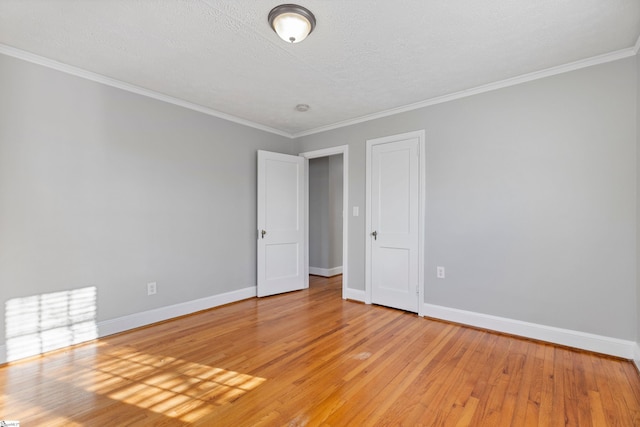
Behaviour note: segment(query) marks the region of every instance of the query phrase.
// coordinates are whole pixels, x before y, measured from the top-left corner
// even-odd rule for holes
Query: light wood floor
[[[329,280],[312,276],[311,289],[268,298],[247,300],[0,368],[0,419],[20,420],[22,426],[88,425],[93,426],[150,425],[258,426],[372,426],[377,425],[470,426],[640,426],[640,377],[630,362],[421,318],[406,312],[341,300],[339,276]]]

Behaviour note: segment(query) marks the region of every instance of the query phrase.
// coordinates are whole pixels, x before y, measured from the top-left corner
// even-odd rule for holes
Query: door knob
[[[261,238],[264,239],[264,236],[268,233],[264,230],[265,229],[261,230]]]
[[[374,240],[377,240],[377,233],[378,235],[377,231],[373,231],[371,234],[374,238]]]

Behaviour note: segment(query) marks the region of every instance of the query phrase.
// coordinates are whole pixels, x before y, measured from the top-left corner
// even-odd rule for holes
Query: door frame
[[[366,241],[365,246],[365,304],[372,304],[371,263],[371,235],[372,231],[371,216],[372,209],[371,194],[372,150],[374,145],[378,145],[411,138],[418,138],[419,169],[418,210],[418,231],[419,235],[418,250],[418,316],[424,316],[424,303],[425,279],[424,275],[425,255],[425,211],[426,189],[426,158],[425,129],[415,131],[367,140],[366,145],[366,232],[365,237]]]
[[[342,298],[347,300],[348,290],[348,282],[349,278],[348,269],[348,215],[349,199],[348,195],[349,183],[349,172],[348,174],[349,159],[348,155],[349,149],[348,145],[344,145],[312,151],[302,153],[298,154],[305,159],[305,170],[309,171],[309,160],[316,158],[326,157],[339,154],[343,154],[343,213],[342,217],[343,223],[342,266]],[[305,175],[305,270],[305,287],[309,287],[309,175],[307,172]]]

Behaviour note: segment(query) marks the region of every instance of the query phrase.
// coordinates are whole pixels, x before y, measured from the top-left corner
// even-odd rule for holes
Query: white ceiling
[[[634,47],[640,34],[640,0],[401,0],[304,0],[298,3],[310,9],[317,17],[317,29],[303,42],[291,45],[280,40],[267,23],[268,12],[281,2],[270,0],[0,0],[0,44],[8,46],[198,105],[214,114],[219,112],[290,135],[299,135],[347,121],[417,103],[499,81]],[[312,106],[305,114],[294,109],[299,102]]]

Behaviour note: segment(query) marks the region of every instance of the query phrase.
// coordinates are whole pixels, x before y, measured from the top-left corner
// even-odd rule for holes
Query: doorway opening
[[[308,196],[309,200],[309,274],[318,276],[331,277],[342,273],[343,260],[342,260],[343,192],[342,182],[343,178],[342,174],[343,162],[342,154],[328,156],[310,159],[308,168],[309,182]]]
[[[309,152],[299,154],[305,158],[307,174],[306,185],[306,236],[305,260],[307,287],[309,283],[309,274],[325,277],[334,277],[342,274],[342,298],[346,299],[348,284],[348,218],[346,214],[348,206],[348,145]]]

